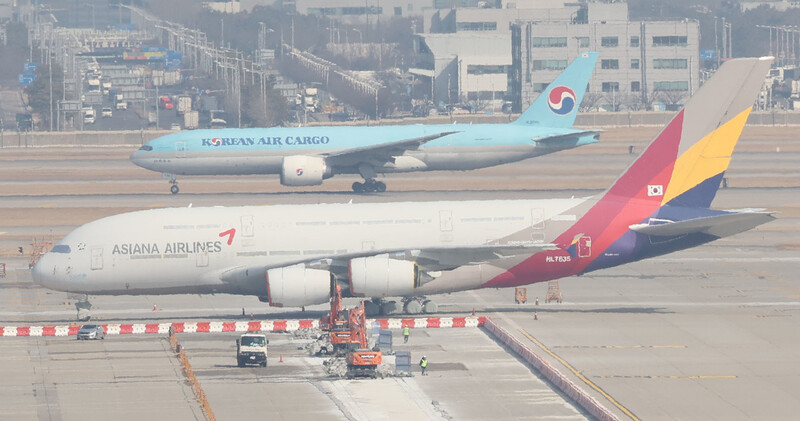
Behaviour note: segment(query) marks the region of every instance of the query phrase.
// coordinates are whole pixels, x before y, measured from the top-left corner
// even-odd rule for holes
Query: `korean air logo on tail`
[[[304,171],[303,172],[303,168],[297,168],[296,172],[297,176],[302,176]]]
[[[553,113],[560,115],[567,115],[576,107],[576,96],[573,90],[565,86],[557,86],[550,91],[548,98],[548,106]]]

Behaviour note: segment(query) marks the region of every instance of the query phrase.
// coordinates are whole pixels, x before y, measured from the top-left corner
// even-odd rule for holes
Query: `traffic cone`
[[[153,306],[153,310],[151,311],[157,311],[158,309],[157,310],[157,306],[155,303]]]
[[[538,320],[538,315],[535,311],[534,316],[534,320]]]
[[[281,362],[283,362],[283,357],[281,352],[279,362],[283,363]]]
[[[472,310],[472,315],[475,316],[476,314],[476,312],[474,308]]]
[[[539,301],[537,296],[535,300],[535,305],[539,306],[537,305],[539,305]]]

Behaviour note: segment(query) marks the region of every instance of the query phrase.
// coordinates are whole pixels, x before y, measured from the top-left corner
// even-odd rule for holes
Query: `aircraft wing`
[[[440,246],[411,249],[396,249],[372,250],[303,259],[271,265],[259,265],[230,268],[219,274],[220,279],[227,283],[248,284],[254,287],[264,282],[266,270],[303,264],[308,268],[315,269],[328,270],[342,277],[347,277],[348,269],[348,264],[351,259],[388,254],[390,258],[400,260],[415,261],[421,270],[430,272],[453,269],[464,265],[475,265],[499,259],[508,258],[521,255],[531,255],[542,251],[558,249],[555,244],[545,243],[522,243],[518,244],[493,244],[458,246]]]
[[[579,131],[565,134],[549,136],[541,137],[535,137],[531,139],[535,142],[540,142],[546,145],[547,143],[556,142],[567,140],[576,140],[584,136],[597,135],[603,132],[602,130],[587,130],[583,131]]]
[[[402,155],[405,151],[416,149],[422,145],[432,140],[446,136],[458,132],[454,131],[449,131],[416,138],[407,139],[355,148],[346,149],[325,155],[327,164],[335,166],[347,166],[356,165],[362,162],[370,162],[377,167],[387,162],[394,162],[394,156]]]
[[[698,233],[708,234],[721,238],[745,231],[775,219],[771,212],[760,209],[746,209],[737,211],[732,211],[718,215],[690,219],[679,221],[659,220],[641,224],[635,224],[628,227],[632,230],[639,233],[655,236],[677,236]]]

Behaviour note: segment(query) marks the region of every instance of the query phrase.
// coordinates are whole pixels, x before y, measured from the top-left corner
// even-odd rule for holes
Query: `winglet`
[[[583,98],[597,61],[599,53],[595,52],[584,52],[573,61],[537,98],[528,109],[523,112],[513,124],[519,124],[560,128],[571,128],[576,118],[579,107]]]

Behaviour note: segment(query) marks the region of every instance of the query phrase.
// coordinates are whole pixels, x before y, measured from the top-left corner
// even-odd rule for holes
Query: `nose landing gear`
[[[77,321],[89,321],[91,318],[91,312],[92,304],[88,300],[88,295],[81,300],[75,302],[75,306],[77,311]]]
[[[171,185],[170,190],[173,195],[175,195],[179,193],[180,189],[179,189],[177,180],[175,176],[174,175],[170,175],[170,183]]]

